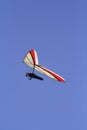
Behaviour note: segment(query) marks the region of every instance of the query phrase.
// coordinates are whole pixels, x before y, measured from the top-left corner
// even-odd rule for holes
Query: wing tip
[[[66,80],[61,81],[64,82],[66,82]]]
[[[56,79],[60,82],[65,82],[67,81],[63,78],[59,79]]]

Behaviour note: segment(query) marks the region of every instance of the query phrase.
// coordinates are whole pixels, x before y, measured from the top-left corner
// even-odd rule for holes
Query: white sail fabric
[[[23,61],[25,61],[23,62],[31,67],[35,67],[34,66],[39,64],[38,61],[38,59],[37,54],[35,50],[30,50],[25,56]]]
[[[38,65],[36,65],[35,68],[36,70],[49,77],[53,79],[57,80],[61,82],[65,82],[64,78],[63,78],[59,75],[52,71],[42,66]]]

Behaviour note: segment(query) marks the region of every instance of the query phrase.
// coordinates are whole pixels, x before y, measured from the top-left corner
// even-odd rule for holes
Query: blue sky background
[[[0,130],[87,130],[87,4],[86,0],[42,0],[7,0],[1,0],[0,3],[0,65],[0,125]],[[31,72],[31,68],[22,63],[24,57],[26,52],[31,49],[37,49],[40,64],[54,71],[62,76],[66,79],[66,83],[61,83],[51,79],[37,72],[36,73],[43,77],[44,81],[33,80],[29,81],[25,76],[26,71]]]

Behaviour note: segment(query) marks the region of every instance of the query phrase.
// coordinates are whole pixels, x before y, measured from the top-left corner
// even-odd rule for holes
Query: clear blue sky
[[[0,3],[0,65],[0,125],[0,130],[87,130],[87,4],[86,0],[42,0],[1,0]],[[40,75],[44,78],[44,81],[33,80],[29,81],[25,76],[26,71],[32,71],[29,67],[22,63],[24,56],[28,50],[32,49],[32,48],[37,50],[40,64],[48,68],[53,70],[62,76],[66,79],[66,83],[61,83],[53,80],[45,76],[38,73]]]

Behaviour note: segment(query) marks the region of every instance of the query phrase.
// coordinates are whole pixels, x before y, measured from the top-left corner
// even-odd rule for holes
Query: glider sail
[[[44,67],[39,65],[37,53],[35,50],[30,50],[26,55],[24,58],[24,63],[38,71],[43,74],[53,79],[57,80],[61,82],[65,82],[64,78],[63,78],[57,74],[50,70]]]
[[[63,78],[57,74],[50,70],[42,66],[38,65],[36,65],[35,68],[36,70],[49,77],[53,79],[57,80],[61,82],[65,82],[64,78]]]
[[[35,50],[31,50],[25,55],[24,59],[24,63],[28,65],[33,68],[34,66],[40,64],[38,63],[38,59],[37,52]]]

